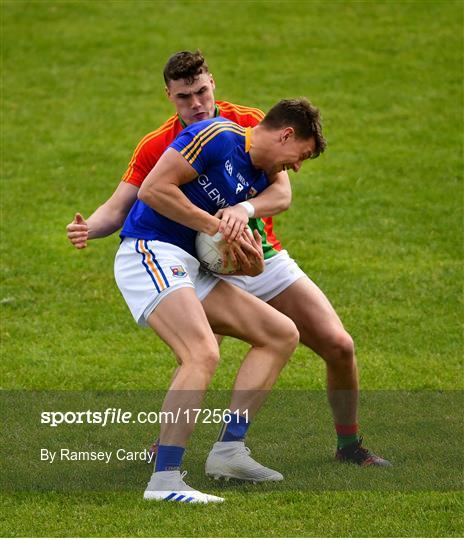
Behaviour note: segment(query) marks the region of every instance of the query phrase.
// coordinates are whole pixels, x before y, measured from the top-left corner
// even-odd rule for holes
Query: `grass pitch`
[[[147,331],[136,328],[113,281],[112,268],[118,237],[93,242],[85,252],[71,250],[63,229],[77,210],[88,216],[115,188],[139,139],[173,113],[164,95],[161,72],[167,57],[177,50],[201,48],[218,83],[216,97],[266,109],[280,98],[305,95],[322,109],[329,146],[326,154],[293,177],[294,201],[291,210],[276,220],[277,233],[291,254],[328,295],[356,342],[363,390],[462,390],[462,49],[463,6],[458,2],[246,2],[2,2],[2,295],[2,389],[57,390],[145,390],[165,388],[175,366],[167,348]],[[455,490],[291,491],[210,490],[227,496],[222,507],[195,508],[144,503],[139,492],[68,493],[32,492],[5,493],[1,533],[13,536],[462,536],[462,496]],[[325,368],[317,357],[300,346],[278,382],[279,389],[324,390]],[[245,349],[242,343],[226,340],[213,386],[218,389],[229,388]],[[400,456],[395,465],[401,470],[401,455],[422,454],[411,433],[403,434],[398,416],[389,416],[388,401],[376,413],[388,422]],[[362,403],[361,424],[369,446],[382,453],[375,430],[362,423],[370,403]],[[437,420],[425,406],[422,429],[435,435]],[[335,440],[329,420],[322,455],[329,457]],[[363,472],[347,466],[339,472],[356,485]],[[302,412],[302,423],[311,415],[328,415],[327,409]],[[417,472],[427,478],[427,467]],[[203,480],[192,475],[192,485]]]

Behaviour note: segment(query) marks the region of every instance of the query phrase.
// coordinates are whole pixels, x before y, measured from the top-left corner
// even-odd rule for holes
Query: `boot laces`
[[[355,453],[359,454],[365,457],[369,457],[372,455],[371,454],[368,449],[362,446],[363,438],[364,437],[359,437],[359,439],[358,444],[356,448]]]
[[[188,472],[186,470],[182,472],[180,476],[180,488],[186,488],[187,490],[191,489],[185,482],[183,479],[187,476]]]
[[[238,454],[247,455],[245,456],[250,456],[251,452],[250,448],[246,447],[247,446],[243,446],[238,450]]]

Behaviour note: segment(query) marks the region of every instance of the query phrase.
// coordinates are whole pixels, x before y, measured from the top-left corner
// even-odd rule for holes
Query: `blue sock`
[[[219,442],[224,442],[243,441],[250,424],[245,417],[241,416],[232,416],[230,422],[224,424],[218,439]]]
[[[163,445],[159,445],[158,447],[155,464],[155,472],[178,470],[180,469],[181,464],[185,450],[183,447]]]

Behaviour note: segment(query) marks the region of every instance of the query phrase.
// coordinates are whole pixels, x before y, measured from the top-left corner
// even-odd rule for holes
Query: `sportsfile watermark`
[[[100,462],[108,465],[113,460],[124,462],[139,461],[150,463],[155,461],[155,455],[147,449],[137,450],[132,450],[125,448],[119,448],[115,450],[78,450],[70,448],[61,448],[56,450],[52,450],[47,448],[40,448],[40,461],[52,464],[59,461],[74,462],[87,461]]]
[[[106,392],[0,391],[0,408],[2,420],[0,488],[5,491],[143,491],[153,471],[153,450],[164,424],[189,423],[192,433],[185,452],[181,470],[187,470],[196,488],[208,492],[211,488],[211,480],[205,476],[205,463],[226,421],[237,414],[237,397],[228,391],[209,391],[198,406],[198,393],[179,393],[177,401],[169,407],[165,404],[166,393],[162,390]],[[392,462],[393,467],[386,469],[341,464],[334,459],[337,440],[325,391],[301,391],[275,390],[268,395],[258,414],[252,416],[245,442],[254,460],[283,474],[283,481],[253,485],[230,481],[220,484],[220,490],[273,491],[400,491],[457,491],[462,489],[463,479],[462,465],[464,392],[431,390],[409,391],[363,391],[360,397],[360,432],[364,437],[363,446]]]
[[[173,411],[140,411],[136,413],[118,408],[110,407],[102,411],[87,410],[83,411],[42,411],[40,415],[40,423],[52,427],[57,427],[63,424],[71,425],[80,424],[91,424],[103,427],[113,424],[128,424],[132,423],[145,424],[177,424],[183,422],[188,423],[219,424],[228,423],[235,419],[238,421],[240,416],[249,422],[249,413],[248,409],[232,411],[228,409],[189,408],[185,409],[178,408]]]

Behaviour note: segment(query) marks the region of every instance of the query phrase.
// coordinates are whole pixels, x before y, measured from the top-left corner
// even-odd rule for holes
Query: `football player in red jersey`
[[[291,201],[291,188],[284,163],[271,187],[250,202],[247,208],[242,205],[226,208],[222,213],[221,231],[230,239],[238,237],[251,217],[250,227],[258,229],[262,236],[266,270],[258,276],[223,276],[227,280],[257,296],[292,319],[300,332],[300,342],[313,350],[325,361],[327,372],[327,391],[337,434],[336,458],[340,461],[350,462],[362,465],[390,466],[389,462],[364,448],[359,433],[358,418],[359,379],[353,341],[326,296],[305,274],[281,247],[273,232],[271,216],[287,209]],[[86,247],[87,240],[109,235],[119,229],[136,199],[139,187],[166,148],[184,127],[200,120],[220,115],[246,127],[258,125],[264,114],[258,109],[240,106],[214,99],[215,82],[200,52],[179,52],[169,59],[164,70],[167,96],[173,104],[177,113],[156,130],[143,138],[135,150],[123,179],[111,197],[86,220],[78,213],[67,228],[69,241],[78,249]],[[300,168],[297,164],[291,167],[296,171]]]

